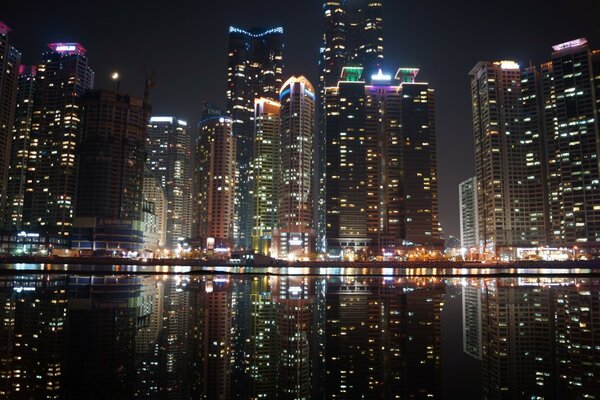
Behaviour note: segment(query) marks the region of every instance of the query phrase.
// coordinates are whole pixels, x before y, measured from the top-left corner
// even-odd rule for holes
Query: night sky
[[[23,64],[35,64],[49,42],[80,42],[87,48],[90,64],[96,73],[95,88],[114,88],[109,75],[115,69],[122,74],[121,90],[141,95],[143,91],[143,65],[156,72],[157,87],[150,96],[154,115],[175,115],[195,125],[199,118],[203,100],[225,107],[225,100],[228,26],[283,26],[285,31],[285,77],[295,74],[305,74],[316,86],[318,82],[318,55],[323,27],[320,0],[277,1],[273,0],[172,1],[108,0],[36,0],[30,1],[2,0],[0,19],[13,29],[9,39],[23,54]],[[458,199],[458,183],[474,174],[474,164],[468,71],[480,60],[514,59],[522,64],[539,64],[549,59],[552,45],[585,36],[593,48],[600,48],[600,0],[546,0],[464,1],[384,0],[385,65],[391,74],[400,66],[421,68],[420,80],[430,81],[436,90],[439,183],[441,219],[446,236],[459,234]]]

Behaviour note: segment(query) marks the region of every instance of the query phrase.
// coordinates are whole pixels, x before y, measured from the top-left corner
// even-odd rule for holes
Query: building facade
[[[9,162],[11,155],[11,145],[13,134],[13,127],[15,112],[15,104],[17,92],[17,83],[21,58],[21,54],[9,43],[8,38],[9,27],[0,21],[0,209],[4,211],[7,204],[7,187],[9,166]]]
[[[149,114],[149,107],[143,99],[118,92],[117,91],[87,91],[83,98],[84,122],[80,147],[79,179],[72,245],[73,249],[111,252],[121,250],[138,251],[143,249],[143,197],[144,167],[146,156],[145,148],[147,129],[146,119]]]
[[[72,229],[77,181],[78,149],[81,138],[83,116],[82,97],[85,91],[92,88],[94,73],[88,65],[85,47],[78,43],[54,43],[49,45],[50,51],[43,54],[42,59],[37,68],[37,80],[35,94],[31,135],[30,151],[35,153],[35,157],[30,157],[31,168],[35,171],[33,175],[33,190],[30,208],[24,209],[23,226],[59,236],[69,237]]]
[[[405,247],[416,246],[441,247],[441,232],[438,220],[436,142],[433,91],[428,84],[414,81],[419,70],[400,68],[395,78],[380,71],[368,79],[372,82],[367,85],[362,67],[345,67],[338,85],[326,88],[326,132],[327,136],[326,169],[327,248],[330,255],[341,256],[361,252],[370,254],[393,253]]]
[[[30,165],[29,160],[35,153],[30,151],[33,110],[36,81],[36,66],[20,66],[13,132],[7,186],[7,203],[4,212],[4,226],[8,229],[21,229],[25,210],[30,208],[33,176],[34,170]]]
[[[234,231],[236,147],[236,138],[232,135],[233,120],[223,113],[219,116],[213,106],[205,104],[203,118],[199,125],[199,135],[196,145],[196,153],[194,175],[194,238],[201,240],[202,246],[210,250],[221,248],[232,249],[234,245]]]
[[[146,168],[145,171],[143,189],[143,200],[153,204],[154,213],[154,217],[156,221],[156,232],[159,248],[164,248],[166,245],[167,210],[168,205],[166,195],[160,181],[155,177],[153,173]]]
[[[600,247],[600,177],[600,165],[597,161],[600,143],[600,123],[598,119],[600,108],[600,51],[591,51],[585,38],[571,41],[553,46],[551,62],[542,67],[547,144],[550,217],[550,239],[553,244],[596,248]]]
[[[544,175],[540,159],[534,160],[530,154],[543,154],[543,137],[538,129],[527,129],[525,113],[522,84],[522,74],[519,65],[512,61],[479,62],[470,73],[475,143],[477,194],[477,207],[479,215],[479,233],[483,251],[495,253],[502,247],[519,246],[534,246],[545,244],[544,193],[539,182],[544,182]]]
[[[476,191],[477,187],[476,178],[472,177],[464,181],[459,185],[460,219],[460,234],[461,246],[468,250],[473,248],[478,249],[479,245],[477,200]]]
[[[344,66],[361,66],[365,70],[364,76],[369,78],[382,67],[384,57],[383,36],[383,1],[374,2],[362,0],[342,0],[330,1],[323,1],[324,25],[323,42],[320,52],[319,62],[320,66],[319,89],[320,94],[319,109],[319,134],[316,155],[316,171],[315,183],[318,188],[318,198],[315,210],[318,236],[317,245],[320,251],[325,251],[327,247],[326,240],[326,197],[326,116],[327,112],[326,99],[326,88],[336,86],[341,79]]]
[[[237,142],[237,151],[236,158],[237,168],[236,217],[235,228],[236,246],[242,249],[247,249],[251,248],[253,198],[251,194],[253,189],[251,169],[251,163],[253,159],[254,142],[253,138],[254,130],[254,100],[262,97],[274,101],[278,100],[278,91],[282,84],[283,62],[283,28],[263,29],[259,28],[246,30],[231,26],[229,30],[229,45],[227,91],[227,112],[233,121],[233,132]]]
[[[313,178],[314,174],[315,116],[316,97],[314,88],[304,76],[290,78],[282,87],[280,93],[281,108],[280,112],[281,118],[279,145],[278,202],[277,218],[278,222],[275,238],[278,257],[285,257],[296,255],[306,255],[314,251],[316,238],[313,203],[315,194]]]
[[[192,185],[191,136],[186,121],[172,117],[152,116],[149,121],[147,145],[147,168],[160,182],[165,192],[167,204],[166,247],[175,249],[180,241],[191,237],[192,213],[191,205],[192,201]]]
[[[280,130],[280,103],[265,98],[255,99],[255,112],[254,121],[255,125],[254,142],[254,156],[252,170],[254,188],[253,189],[254,200],[253,209],[252,248],[255,252],[268,255],[271,251],[272,237],[274,231],[277,226],[278,185]]]

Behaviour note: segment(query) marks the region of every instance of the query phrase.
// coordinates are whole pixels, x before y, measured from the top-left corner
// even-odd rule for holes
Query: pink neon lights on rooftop
[[[52,43],[47,45],[51,50],[58,53],[67,54],[78,54],[82,55],[86,53],[86,49],[79,43]]]
[[[8,33],[11,29],[4,22],[0,21],[0,34],[7,35]]]
[[[36,75],[37,71],[37,66],[30,66],[21,64],[19,67],[19,75]]]
[[[569,49],[583,46],[587,44],[587,39],[583,38],[579,38],[577,39],[563,43],[552,46],[553,50],[557,52],[567,49]]]

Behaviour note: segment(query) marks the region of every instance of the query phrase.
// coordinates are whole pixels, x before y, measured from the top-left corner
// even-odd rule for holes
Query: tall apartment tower
[[[14,125],[8,174],[7,191],[7,203],[4,212],[4,226],[8,229],[21,229],[25,210],[30,209],[31,205],[32,183],[34,170],[30,165],[29,161],[35,154],[31,149],[31,138],[34,97],[36,85],[36,67],[21,65],[19,73]]]
[[[263,98],[278,101],[278,91],[282,84],[283,60],[283,29],[279,27],[271,29],[255,29],[245,30],[230,26],[229,33],[229,51],[227,93],[227,112],[233,121],[233,133],[237,141],[237,152],[236,157],[237,169],[236,216],[235,229],[236,247],[249,249],[251,245],[253,199],[252,194],[253,187],[251,169],[251,163],[253,158],[254,110],[254,99]]]
[[[383,174],[388,186],[394,183],[394,179],[400,179],[401,190],[404,195],[404,207],[406,230],[404,240],[410,245],[414,244],[442,249],[443,244],[441,227],[439,221],[437,173],[437,156],[434,91],[428,83],[415,81],[419,70],[410,68],[400,68],[395,78],[400,82],[402,97],[400,110],[401,136],[402,149],[400,154],[387,154],[383,165],[392,165],[396,156],[400,158],[402,173],[397,177],[388,173]],[[395,148],[395,137],[388,134],[386,138],[388,148]],[[392,220],[395,216],[388,213],[388,220]]]
[[[152,116],[149,121],[147,144],[147,168],[160,182],[165,192],[168,204],[167,209],[166,246],[170,248],[176,248],[180,240],[192,237],[192,181],[191,136],[186,122],[171,116]]]
[[[83,116],[82,97],[86,90],[92,89],[94,74],[88,65],[85,47],[78,43],[54,43],[49,45],[50,51],[43,54],[42,59],[37,68],[37,73],[30,141],[31,155],[28,166],[33,172],[33,190],[30,208],[25,207],[22,225],[54,235],[66,237],[70,236],[75,205],[78,153],[82,127]]]
[[[277,252],[279,257],[287,257],[293,255],[306,255],[314,250],[315,246],[314,211],[313,204],[315,193],[313,179],[314,169],[315,113],[316,98],[314,89],[310,82],[303,76],[297,77],[293,76],[282,87],[280,93],[281,108],[280,113],[281,119],[279,147],[278,198],[278,223],[275,239],[277,243]]]
[[[73,248],[80,249],[113,251],[119,249],[138,251],[143,249],[143,228],[142,209],[144,174],[146,151],[147,118],[150,113],[149,107],[141,98],[118,92],[95,90],[86,92],[83,98],[84,122],[79,153],[79,178],[73,237]]]
[[[598,119],[600,108],[600,51],[590,51],[586,39],[579,39],[553,46],[551,63],[542,66],[547,143],[549,192],[551,222],[550,237],[553,244],[586,247],[600,247],[600,174],[600,165],[598,161],[598,154],[600,143],[600,123]]]
[[[194,217],[194,237],[201,240],[208,249],[221,248],[232,248],[234,244],[234,219],[235,199],[236,139],[233,135],[233,119],[209,104],[205,104],[202,120],[199,124],[199,136],[197,140],[194,175],[194,201],[193,205]]]
[[[477,201],[477,182],[475,176],[460,183],[459,188],[460,224],[460,238],[462,247],[468,249],[478,249],[479,243]]]
[[[256,252],[263,254],[270,254],[273,232],[277,226],[278,188],[280,117],[280,103],[265,98],[255,99],[255,112],[254,121],[255,125],[254,142],[254,156],[252,173],[254,186],[253,191],[254,196],[252,238],[252,249]]]
[[[13,135],[13,125],[15,113],[15,104],[17,93],[17,80],[18,80],[21,55],[16,49],[9,44],[8,37],[9,27],[0,21],[0,210],[5,210],[7,203],[7,187],[9,166],[9,162],[11,154],[11,143]],[[4,216],[0,215],[0,219]]]
[[[496,252],[503,247],[518,246],[537,246],[545,243],[544,194],[539,183],[544,181],[543,167],[540,159],[534,160],[530,154],[542,154],[543,144],[543,137],[538,129],[527,124],[525,112],[529,104],[524,104],[522,83],[523,75],[518,64],[512,61],[498,61],[496,62],[480,62],[470,71],[475,144],[477,191],[477,207],[479,215],[479,235],[485,252]]]
[[[168,204],[165,192],[159,179],[150,171],[146,167],[145,171],[143,189],[143,195],[144,201],[150,202],[154,204],[154,209],[156,217],[156,227],[159,247],[164,247],[166,243],[167,212]]]
[[[323,2],[324,22],[323,42],[320,53],[320,75],[319,90],[320,94],[319,109],[319,130],[315,183],[318,187],[318,199],[316,203],[316,216],[318,237],[317,248],[323,252],[326,248],[326,183],[326,88],[336,86],[342,75],[343,68],[347,66],[362,66],[365,71],[364,77],[370,77],[382,68],[384,55],[383,38],[383,1],[374,2],[363,0],[329,0]]]
[[[323,8],[325,20],[325,31],[323,37],[323,46],[321,50],[321,80],[325,87],[335,85],[340,78],[343,67],[349,65],[362,66],[365,70],[365,76],[369,77],[382,68],[384,56],[383,37],[383,1],[351,0],[323,1]]]
[[[332,255],[341,255],[346,250],[351,252],[364,251],[376,254],[397,250],[406,245],[441,247],[437,203],[437,181],[435,125],[433,98],[433,91],[427,84],[414,81],[419,70],[401,68],[395,77],[379,72],[371,77],[371,84],[365,83],[363,67],[345,67],[338,85],[326,88],[327,190],[326,208],[327,236],[327,248]]]

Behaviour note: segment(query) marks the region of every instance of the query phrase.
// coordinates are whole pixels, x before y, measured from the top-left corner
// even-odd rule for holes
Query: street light
[[[118,72],[113,72],[111,76],[112,80],[116,81],[117,89],[116,88],[117,92],[118,92],[120,88],[120,76]]]

